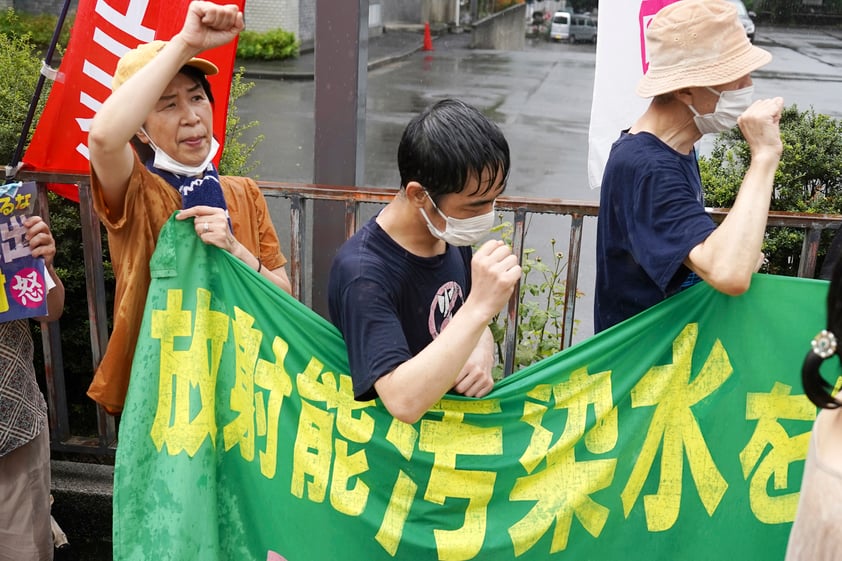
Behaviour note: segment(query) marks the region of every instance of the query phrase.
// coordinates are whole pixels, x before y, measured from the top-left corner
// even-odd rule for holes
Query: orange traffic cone
[[[424,33],[423,51],[433,51],[433,47],[431,34],[429,22],[425,22]]]

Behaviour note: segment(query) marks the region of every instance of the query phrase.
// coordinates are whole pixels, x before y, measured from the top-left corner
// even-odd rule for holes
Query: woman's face
[[[199,165],[204,161],[211,147],[212,131],[212,106],[203,88],[199,82],[182,73],[178,73],[172,80],[148,116],[144,124],[145,131],[153,143],[178,162],[188,165]],[[142,141],[147,142],[143,135],[138,135]]]

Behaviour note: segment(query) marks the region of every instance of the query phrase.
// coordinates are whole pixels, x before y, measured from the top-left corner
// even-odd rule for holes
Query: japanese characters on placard
[[[33,257],[26,236],[25,219],[33,213],[37,188],[34,182],[18,182],[0,186],[0,284],[3,288],[0,292],[0,322],[47,315],[45,266],[43,259]]]

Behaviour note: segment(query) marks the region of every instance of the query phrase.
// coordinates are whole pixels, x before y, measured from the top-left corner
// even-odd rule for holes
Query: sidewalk
[[[388,27],[381,33],[368,38],[368,70],[408,57],[423,48],[423,25],[408,25],[397,27]],[[302,48],[301,53],[297,58],[278,61],[236,60],[234,68],[245,67],[244,78],[255,79],[313,80],[314,76],[315,62],[315,52],[311,46]],[[443,48],[469,48],[471,33],[450,33],[445,30],[437,30],[432,32],[434,49],[437,45]]]
[[[797,80],[802,79],[826,82],[842,82],[839,68],[842,63],[842,30],[833,28],[801,28],[797,27],[757,26],[756,45],[772,53],[773,59],[769,64],[755,71],[754,76],[773,79]]]

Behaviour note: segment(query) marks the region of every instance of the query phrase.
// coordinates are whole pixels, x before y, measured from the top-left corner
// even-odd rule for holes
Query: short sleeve
[[[258,219],[258,226],[259,246],[260,256],[265,266],[272,270],[282,267],[288,262],[280,248],[280,243],[278,235],[271,218],[267,203],[257,184],[251,178],[246,178],[247,185],[254,201],[255,209]]]
[[[355,396],[358,400],[367,400],[375,397],[374,384],[380,377],[389,373],[412,357],[398,314],[397,308],[383,285],[373,280],[358,277],[343,287],[338,303],[336,323],[340,325],[347,349]]]
[[[271,218],[267,203],[258,185],[250,178],[223,175],[220,179],[236,237],[247,249],[262,261],[264,266],[272,270],[282,267],[287,261],[280,249],[279,239]]]
[[[705,211],[699,199],[700,193],[678,175],[672,177],[662,173],[645,175],[638,185],[631,215],[627,217],[628,232],[630,240],[629,248],[635,260],[658,287],[665,293],[670,292],[672,280],[692,249],[707,238],[715,228],[715,224]]]

